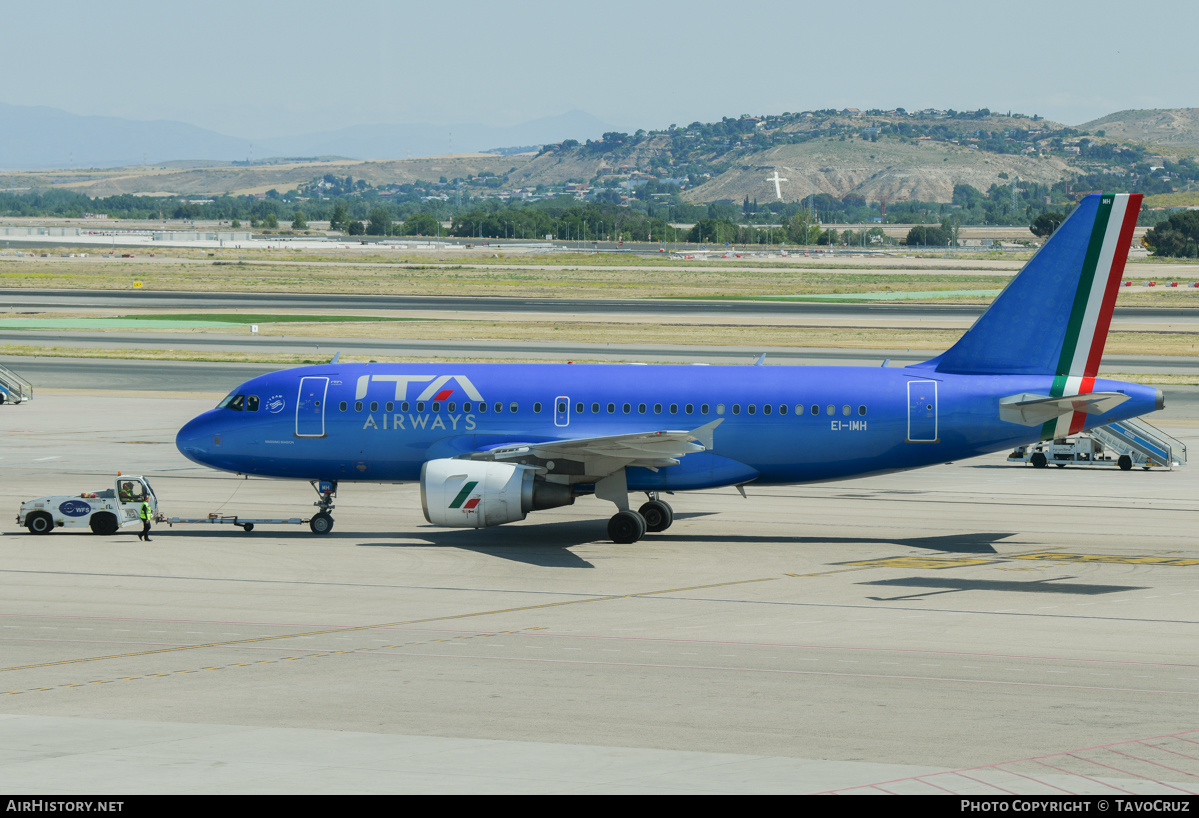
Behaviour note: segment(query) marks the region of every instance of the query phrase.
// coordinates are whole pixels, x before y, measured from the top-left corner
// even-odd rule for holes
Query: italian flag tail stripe
[[[1092,391],[1109,329],[1114,306],[1142,199],[1141,194],[1114,194],[1101,197],[1074,300],[1051,394],[1055,397],[1083,394]],[[1084,413],[1074,412],[1045,423],[1042,438],[1064,437],[1082,430],[1085,420]]]

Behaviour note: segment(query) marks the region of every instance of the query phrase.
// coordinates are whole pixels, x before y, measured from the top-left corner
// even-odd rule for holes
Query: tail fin
[[[1089,392],[1101,359],[1120,282],[1143,197],[1139,194],[1094,194],[1085,198],[962,338],[946,353],[919,366],[949,373],[1055,375],[1053,396]]]

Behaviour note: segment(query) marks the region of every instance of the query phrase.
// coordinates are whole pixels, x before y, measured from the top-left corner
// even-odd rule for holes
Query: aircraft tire
[[[321,511],[310,520],[310,528],[313,534],[324,535],[329,533],[333,529],[334,521],[331,515]]]
[[[40,535],[45,535],[51,533],[54,528],[53,520],[51,516],[45,512],[36,512],[26,517],[26,527],[31,534]]]
[[[1126,454],[1120,456],[1117,461],[1117,463],[1120,469],[1126,471],[1131,470],[1133,464],[1130,456]]]
[[[669,528],[673,522],[673,509],[668,503],[658,500],[652,500],[640,506],[638,513],[644,518],[647,532],[660,532]]]
[[[1043,452],[1035,452],[1030,459],[1031,464],[1036,468],[1045,468],[1049,465],[1047,459]]]
[[[624,544],[636,542],[642,538],[646,531],[646,521],[639,513],[631,511],[620,511],[609,520],[608,527],[609,537],[616,543]]]

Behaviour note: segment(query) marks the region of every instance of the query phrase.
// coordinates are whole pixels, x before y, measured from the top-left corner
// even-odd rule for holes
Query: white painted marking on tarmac
[[[61,456],[49,456],[47,457],[37,458],[32,461],[34,462],[40,462],[52,460],[61,459]]]

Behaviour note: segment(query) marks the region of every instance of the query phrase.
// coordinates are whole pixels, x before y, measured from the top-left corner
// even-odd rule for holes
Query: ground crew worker
[[[140,517],[143,523],[143,531],[138,535],[139,539],[147,542],[151,541],[149,535],[151,525],[152,513],[151,508],[147,500],[143,500],[140,509]]]

